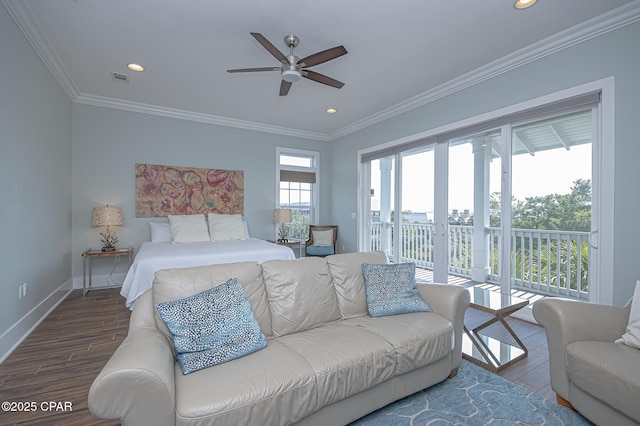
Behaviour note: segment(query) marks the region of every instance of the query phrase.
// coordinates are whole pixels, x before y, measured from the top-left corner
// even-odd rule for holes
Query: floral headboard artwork
[[[199,213],[244,214],[244,171],[213,169],[192,168],[156,165],[135,164],[136,217],[162,217],[172,214],[195,214]]]

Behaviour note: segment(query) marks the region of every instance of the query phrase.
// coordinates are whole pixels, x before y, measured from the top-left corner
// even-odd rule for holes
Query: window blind
[[[280,181],[290,182],[311,183],[311,184],[316,183],[316,173],[314,172],[293,171],[289,170],[280,170]]]

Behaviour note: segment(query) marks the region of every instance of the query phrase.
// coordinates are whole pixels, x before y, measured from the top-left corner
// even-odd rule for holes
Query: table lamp
[[[279,229],[278,234],[279,235],[278,242],[288,242],[288,229],[285,223],[290,223],[292,219],[291,209],[285,208],[275,208],[273,216],[273,222],[279,225]]]
[[[108,205],[105,207],[94,207],[92,213],[92,223],[93,227],[97,227],[106,226],[106,231],[100,233],[102,242],[103,244],[102,251],[115,251],[115,245],[118,241],[118,239],[115,231],[111,231],[110,226],[119,226],[123,225],[123,215],[122,208],[118,207],[111,207]]]

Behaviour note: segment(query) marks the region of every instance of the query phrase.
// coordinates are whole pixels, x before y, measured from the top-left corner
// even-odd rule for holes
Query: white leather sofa
[[[89,393],[89,409],[97,418],[119,420],[124,425],[337,425],[346,424],[390,403],[442,381],[456,372],[460,364],[464,313],[469,303],[469,293],[462,287],[432,284],[417,285],[419,291],[434,312],[420,312],[373,318],[367,315],[366,298],[361,263],[387,263],[384,252],[341,254],[327,257],[269,261],[261,265],[249,262],[159,271],[152,287],[137,302],[131,317],[128,335],[94,382]],[[174,357],[173,348],[155,308],[156,304],[196,294],[234,277],[238,278],[245,288],[255,316],[268,341],[266,348],[237,359],[185,375]]]
[[[613,341],[624,335],[631,309],[597,304],[593,304],[558,298],[550,298],[537,301],[532,308],[534,317],[545,329],[548,342],[550,376],[552,389],[557,393],[559,404],[571,406],[591,421],[598,425],[613,425],[620,426],[640,424],[640,350]]]

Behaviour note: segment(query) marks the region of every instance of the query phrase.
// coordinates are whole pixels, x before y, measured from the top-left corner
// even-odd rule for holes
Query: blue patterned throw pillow
[[[366,293],[368,312],[371,317],[376,317],[415,312],[431,312],[429,305],[423,300],[416,287],[415,278],[415,263],[389,264],[370,264],[364,263],[362,267]]]
[[[222,284],[200,293],[179,300],[158,304],[157,310],[171,333],[179,362],[185,375],[198,370],[239,358],[266,347],[266,339],[255,317],[245,290],[238,278],[233,278]]]

